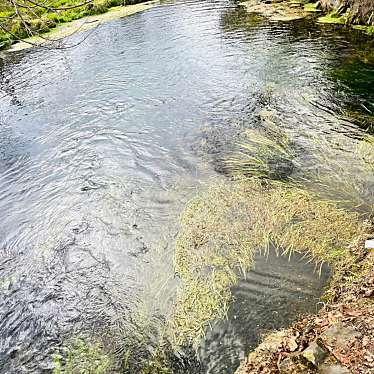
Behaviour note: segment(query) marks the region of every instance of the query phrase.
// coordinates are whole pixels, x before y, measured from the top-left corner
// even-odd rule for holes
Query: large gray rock
[[[348,347],[349,343],[362,335],[352,327],[346,326],[339,322],[329,327],[326,331],[322,333],[320,337],[324,341],[329,345],[334,346],[340,350],[344,350]]]

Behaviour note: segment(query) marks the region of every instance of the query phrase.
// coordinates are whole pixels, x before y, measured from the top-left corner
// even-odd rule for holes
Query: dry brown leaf
[[[343,310],[344,310],[345,315],[347,315],[353,317],[357,317],[362,315],[362,311],[357,309],[355,309],[345,306]]]

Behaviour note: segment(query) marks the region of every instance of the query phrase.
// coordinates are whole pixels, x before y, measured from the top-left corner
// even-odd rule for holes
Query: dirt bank
[[[367,233],[355,239],[349,249],[356,260],[335,272],[330,288],[326,293],[324,306],[317,316],[303,316],[291,327],[268,335],[254,352],[250,353],[246,360],[240,366],[235,374],[291,374],[323,373],[328,374],[355,374],[374,373],[374,253],[365,248],[365,240],[374,237],[373,223],[367,223]]]

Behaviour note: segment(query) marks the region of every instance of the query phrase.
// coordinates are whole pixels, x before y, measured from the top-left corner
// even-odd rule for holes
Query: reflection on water
[[[349,161],[349,151],[361,138],[363,132],[348,119],[340,120],[341,104],[354,102],[357,107],[373,109],[373,86],[361,82],[373,82],[373,68],[369,64],[359,71],[364,75],[351,86],[335,72],[347,68],[347,56],[357,55],[358,44],[351,43],[346,35],[301,22],[272,24],[244,13],[234,3],[223,1],[180,1],[103,25],[78,48],[61,51],[33,50],[7,55],[0,62],[0,209],[2,220],[0,231],[1,322],[0,369],[1,373],[37,373],[51,367],[50,354],[70,335],[92,336],[92,332],[116,336],[112,349],[123,352],[123,343],[118,336],[129,336],[138,328],[130,316],[143,303],[142,296],[146,294],[154,312],[164,316],[169,310],[175,283],[172,267],[173,242],[177,228],[179,215],[185,201],[196,193],[215,171],[192,148],[203,126],[216,129],[217,141],[210,151],[219,159],[226,150],[225,138],[231,138],[236,126],[254,126],[253,115],[259,108],[259,94],[270,84],[275,94],[271,104],[283,126],[301,150],[300,159],[310,168],[311,135],[320,136],[339,146],[332,150]],[[252,346],[260,330],[269,328],[267,309],[262,297],[254,304],[239,290],[247,288],[245,282],[239,286],[237,304],[244,297],[249,319],[241,322],[247,328],[238,329],[225,326],[212,332],[205,344],[210,353],[217,334],[225,334],[225,353],[204,355],[207,368],[232,367],[238,358],[229,347],[238,347],[239,355]],[[297,261],[274,260],[271,270],[264,260],[258,259],[263,281],[255,283],[259,294],[264,294],[274,274],[286,274],[291,283],[306,272]],[[275,328],[283,324],[293,307],[294,290],[275,285],[273,294],[282,302],[282,313],[271,316]],[[314,311],[322,280],[309,269],[307,278],[300,281],[305,289],[310,282],[316,286],[308,295],[301,293],[300,310]]]

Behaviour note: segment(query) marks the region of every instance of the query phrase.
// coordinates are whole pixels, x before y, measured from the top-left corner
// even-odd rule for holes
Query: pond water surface
[[[157,325],[161,325],[170,310],[176,283],[172,267],[174,239],[178,228],[178,218],[186,201],[217,176],[217,163],[230,148],[230,140],[237,127],[255,126],[254,117],[259,109],[275,110],[281,126],[292,136],[302,165],[307,169],[319,168],[309,155],[315,146],[309,139],[315,135],[331,143],[332,153],[349,162],[350,151],[361,139],[363,132],[354,121],[339,116],[350,107],[367,115],[374,111],[374,67],[361,61],[361,47],[347,32],[314,26],[313,22],[270,23],[247,14],[232,1],[179,1],[158,6],[148,11],[102,25],[77,48],[64,50],[30,50],[4,55],[0,61],[0,215],[0,373],[47,373],[52,367],[52,353],[71,336],[103,337],[119,355],[126,349],[126,337],[141,334],[142,326],[131,317],[144,304]],[[315,312],[327,275],[320,276],[298,256],[289,260],[271,256],[258,258],[253,272],[234,289],[236,301],[230,310],[228,320],[215,324],[198,351],[202,365],[183,364],[183,372],[232,373],[245,353],[254,346],[262,332],[283,326],[295,319],[299,312]],[[216,131],[215,140],[201,148],[202,128]],[[273,97],[268,101],[262,99],[270,86]]]

